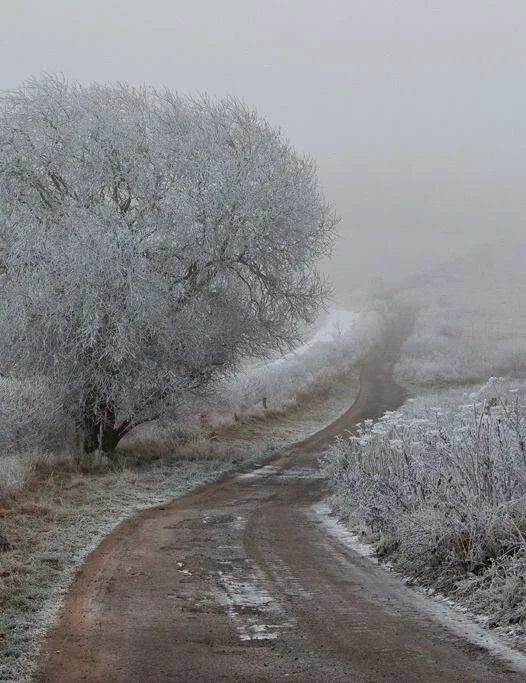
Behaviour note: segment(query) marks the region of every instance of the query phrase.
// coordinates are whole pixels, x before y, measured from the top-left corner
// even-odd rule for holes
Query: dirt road
[[[361,391],[357,402],[340,420],[265,467],[208,486],[170,504],[145,513],[122,525],[89,557],[67,599],[61,619],[47,640],[41,657],[39,681],[51,683],[98,682],[104,683],[232,681],[371,682],[513,682],[526,680],[526,674],[517,673],[483,649],[464,640],[420,607],[413,591],[401,585],[398,579],[354,552],[330,532],[315,508],[326,492],[317,470],[318,453],[333,436],[367,418],[374,418],[402,403],[403,391],[392,381],[392,368],[409,323],[403,317],[391,325],[385,343],[372,352],[363,367]]]

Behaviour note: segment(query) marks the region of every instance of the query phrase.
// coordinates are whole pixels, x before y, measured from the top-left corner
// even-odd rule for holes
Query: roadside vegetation
[[[403,347],[394,375],[413,395],[400,410],[387,414],[375,424],[365,422],[355,434],[343,437],[324,459],[324,469],[332,484],[334,510],[363,538],[371,543],[382,560],[390,563],[409,580],[447,596],[475,613],[488,625],[513,634],[521,648],[526,627],[526,313],[524,306],[526,284],[518,244],[489,246],[398,291],[393,301],[417,308],[415,327]]]

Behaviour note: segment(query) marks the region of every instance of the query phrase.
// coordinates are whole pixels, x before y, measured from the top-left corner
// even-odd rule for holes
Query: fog
[[[525,80],[526,64],[526,4],[519,0],[323,0],[249,0],[139,1],[93,0],[89,3],[75,3],[70,0],[25,1],[3,4],[0,28],[0,89],[17,88],[26,78],[46,72],[59,73],[84,83],[125,81],[135,84],[150,84],[190,93],[231,94],[245,101],[282,130],[295,147],[315,157],[325,194],[341,217],[340,234],[329,269],[341,296],[376,275],[389,279],[420,270],[491,239],[504,240],[523,231],[526,142]]]

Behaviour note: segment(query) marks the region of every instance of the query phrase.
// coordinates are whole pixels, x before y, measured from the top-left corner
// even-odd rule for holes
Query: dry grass
[[[7,551],[0,551],[0,681],[23,683],[31,680],[39,644],[60,608],[61,599],[85,558],[117,524],[142,509],[164,503],[235,468],[256,462],[316,431],[338,417],[354,400],[358,385],[358,371],[354,370],[336,381],[332,393],[322,389],[304,398],[290,411],[247,418],[210,433],[182,432],[166,427],[156,433],[151,431],[123,442],[115,457],[73,457],[67,453],[36,458],[34,453],[24,458],[24,474],[31,473],[24,487],[11,486],[0,503],[0,532],[11,545]]]

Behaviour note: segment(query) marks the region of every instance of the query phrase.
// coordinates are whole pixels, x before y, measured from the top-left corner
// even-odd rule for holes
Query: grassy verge
[[[31,464],[32,472],[24,488],[13,493],[0,504],[0,528],[11,546],[0,554],[0,681],[22,683],[31,680],[40,642],[59,611],[62,598],[86,557],[117,524],[142,509],[160,504],[179,496],[234,469],[250,465],[317,431],[343,413],[355,398],[358,387],[358,372],[353,370],[334,381],[331,391],[326,387],[302,397],[294,408],[288,411],[250,418],[224,426],[212,433],[190,434],[175,433],[166,428],[158,434],[151,432],[125,442],[113,461],[99,458],[50,457]]]

